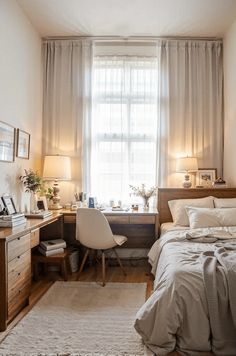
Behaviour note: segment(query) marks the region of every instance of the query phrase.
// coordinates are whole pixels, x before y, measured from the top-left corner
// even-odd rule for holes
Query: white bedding
[[[172,351],[176,348],[182,353],[190,355],[198,355],[202,351],[211,351],[209,315],[206,297],[203,281],[203,266],[201,258],[203,251],[214,251],[225,244],[225,240],[218,240],[214,243],[189,241],[186,238],[186,231],[190,234],[198,234],[202,236],[224,231],[234,234],[236,233],[236,227],[224,227],[196,229],[192,230],[168,224],[165,224],[160,239],[156,241],[149,253],[149,261],[152,266],[152,272],[155,276],[154,288],[154,292],[137,314],[135,323],[135,327],[149,348],[158,355],[165,355]],[[215,354],[224,356],[229,355],[236,356],[236,328],[235,331],[235,341],[223,343],[223,349]],[[230,241],[236,241],[234,238]]]

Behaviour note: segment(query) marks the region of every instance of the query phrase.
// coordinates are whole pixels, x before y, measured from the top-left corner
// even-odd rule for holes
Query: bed
[[[149,259],[155,279],[154,284],[154,292],[138,312],[135,321],[135,328],[142,337],[146,345],[157,355],[165,355],[175,350],[184,355],[199,355],[203,352],[212,352],[216,355],[236,355],[236,198],[236,189],[176,189],[164,188],[158,190],[158,203],[159,217],[161,226],[160,237],[154,244],[149,253]],[[183,199],[191,199],[183,209],[175,211],[187,214],[188,224],[179,224],[173,211],[172,201],[181,206]],[[173,224],[172,213],[175,219]],[[183,221],[183,215],[179,221]]]

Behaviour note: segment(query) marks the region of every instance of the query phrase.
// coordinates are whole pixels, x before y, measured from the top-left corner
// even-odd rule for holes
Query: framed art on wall
[[[215,168],[199,168],[196,174],[196,184],[197,186],[206,187],[211,187],[213,182],[216,180],[217,173],[217,169]]]
[[[29,159],[30,149],[30,134],[22,130],[18,129],[17,130],[17,149],[16,156],[19,158]]]
[[[11,162],[15,161],[14,160],[15,139],[15,128],[8,124],[4,122],[0,121],[0,161]]]

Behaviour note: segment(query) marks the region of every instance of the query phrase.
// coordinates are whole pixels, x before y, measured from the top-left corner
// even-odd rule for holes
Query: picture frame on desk
[[[47,211],[48,210],[48,206],[46,196],[42,196],[38,198],[37,201],[37,206],[39,210]]]
[[[4,215],[5,211],[5,208],[1,198],[0,199],[0,215]]]
[[[196,173],[196,188],[199,187],[206,188],[210,188],[212,187],[212,183],[216,180],[217,173],[217,169],[215,168],[199,168],[197,172]]]
[[[17,131],[17,146],[16,155],[18,158],[29,159],[30,153],[30,134],[18,128]]]
[[[15,128],[12,126],[2,121],[0,121],[0,161],[9,162],[13,162],[15,157]]]
[[[6,194],[4,194],[1,199],[2,199],[3,204],[5,209],[7,213],[7,215],[12,215],[16,213],[17,213],[17,212],[13,199],[10,195]]]

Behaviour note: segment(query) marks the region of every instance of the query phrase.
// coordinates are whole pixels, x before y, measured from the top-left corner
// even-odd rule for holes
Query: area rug
[[[25,355],[29,356],[42,355],[51,356],[58,355],[89,356],[148,355],[147,351],[140,338],[133,326],[135,316],[138,309],[145,301],[146,283],[107,283],[104,288],[95,283],[83,282],[56,282],[43,297],[9,334],[0,346],[0,355]]]

